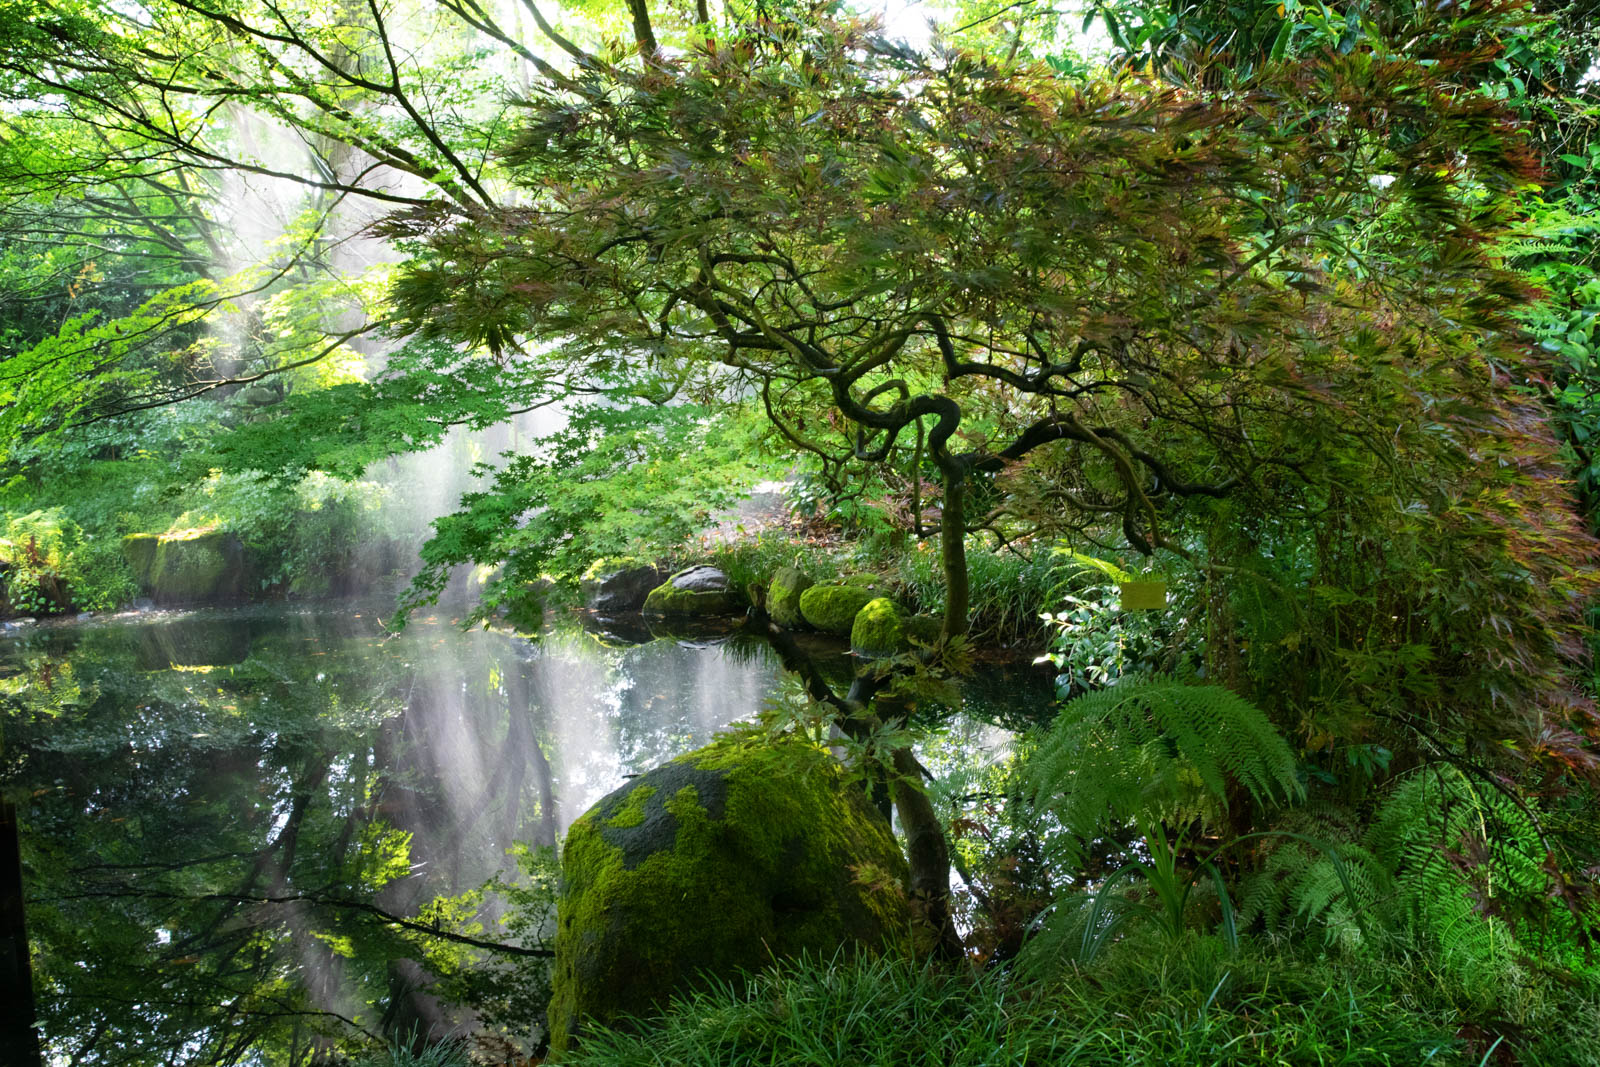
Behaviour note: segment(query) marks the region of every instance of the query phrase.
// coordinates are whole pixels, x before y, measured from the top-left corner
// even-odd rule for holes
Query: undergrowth
[[[736,1065],[867,1064],[879,1065],[1060,1065],[1064,1067],[1281,1064],[1331,1065],[1476,1064],[1514,1039],[1462,1016],[1426,992],[1426,974],[1349,968],[1264,950],[1233,954],[1214,938],[1190,937],[1178,946],[1130,939],[1092,968],[1069,968],[1053,981],[1035,985],[1011,981],[1004,973],[951,974],[895,960],[788,963],[674,1000],[669,1010],[637,1030],[596,1030],[559,1063],[585,1067],[656,1064]],[[1522,1034],[1513,1046],[1518,1062],[1537,1065],[1580,1064],[1555,1042]]]

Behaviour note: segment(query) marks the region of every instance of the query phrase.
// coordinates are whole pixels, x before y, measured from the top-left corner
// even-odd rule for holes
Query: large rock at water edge
[[[595,561],[583,575],[580,585],[587,607],[602,614],[611,614],[638,611],[651,591],[663,581],[663,571],[653,565],[629,558],[608,558]]]
[[[589,1019],[609,1025],[662,1008],[670,996],[713,978],[807,953],[830,959],[839,949],[875,951],[904,946],[912,920],[904,894],[905,863],[886,823],[825,750],[806,742],[726,738],[657,768],[602,799],[571,827],[564,847],[550,1019],[553,1050],[567,1049]]]
[[[800,600],[803,593],[814,585],[812,579],[795,567],[783,567],[774,573],[767,596],[767,611],[772,620],[783,626],[792,628],[804,624],[804,619],[800,606]]]
[[[817,629],[843,636],[849,636],[856,615],[865,605],[882,595],[872,589],[852,584],[813,585],[801,594],[799,602],[804,619]]]
[[[697,565],[678,572],[665,582],[653,589],[646,598],[642,609],[645,613],[665,615],[716,615],[736,613],[744,608],[743,596],[733,588],[726,574],[718,568],[708,565]]]
[[[889,656],[906,650],[909,646],[906,638],[907,628],[907,614],[901,606],[887,597],[879,597],[866,603],[854,617],[850,633],[852,650],[859,654],[873,656]]]
[[[235,599],[245,590],[244,550],[237,538],[224,530],[210,527],[155,534],[133,534],[123,538],[123,552],[142,590],[158,603],[167,604]]]

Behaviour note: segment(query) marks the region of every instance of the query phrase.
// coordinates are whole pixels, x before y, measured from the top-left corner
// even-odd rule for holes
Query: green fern
[[[1392,871],[1359,842],[1350,810],[1317,804],[1286,814],[1277,824],[1282,833],[1262,837],[1256,856],[1255,870],[1245,878],[1241,887],[1238,918],[1241,926],[1260,926],[1281,937],[1296,937],[1318,929],[1328,945],[1354,951],[1367,943],[1370,934],[1388,928],[1396,892]]]
[[[1496,914],[1505,905],[1538,900],[1547,893],[1548,881],[1537,826],[1525,808],[1492,789],[1481,788],[1455,767],[1426,767],[1401,779],[1379,810],[1363,841],[1374,856],[1395,873],[1395,917],[1399,924],[1434,950],[1442,967],[1464,983],[1490,986],[1507,980],[1524,954],[1510,923]]]
[[[1115,686],[1067,701],[1023,773],[1036,809],[1054,814],[1066,832],[1061,843],[1069,862],[1080,862],[1084,849],[1104,828],[1148,820],[1210,818],[1226,805],[1230,783],[1240,784],[1258,803],[1294,799],[1302,794],[1294,755],[1261,710],[1226,689],[1165,679],[1129,678]]]

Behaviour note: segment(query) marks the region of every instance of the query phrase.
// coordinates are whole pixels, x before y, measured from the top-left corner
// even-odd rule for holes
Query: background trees
[[[773,453],[830,492],[872,471],[905,539],[939,538],[946,643],[968,629],[972,545],[1038,558],[1066,548],[1169,578],[1174,623],[1142,632],[1137,667],[1220,683],[1255,702],[1295,748],[1309,795],[1351,826],[1371,821],[1399,776],[1448,769],[1527,816],[1549,891],[1588,917],[1593,708],[1572,668],[1583,651],[1578,619],[1593,590],[1592,541],[1570,506],[1568,470],[1589,467],[1594,297],[1588,254],[1585,15],[1512,4],[1095,4],[1116,56],[1103,73],[1061,48],[1053,12],[978,6],[948,47],[917,55],[830,9],[613,6],[556,27],[537,5],[266,7],[180,0],[126,13],[24,5],[9,7],[10,179],[13,355],[3,369],[10,468],[26,479],[156,451],[249,497],[321,475],[365,478],[374,462],[538,406],[573,406],[571,424],[493,473],[436,529],[411,601],[434,597],[462,562],[501,568],[490,601],[550,572],[574,576],[584,550],[681,542],[728,478],[750,479]],[[1059,626],[1062,664],[1083,660],[1087,640],[1144,626],[1087,597]],[[237,236],[239,181],[268,182],[286,219],[273,251]],[[1202,830],[1238,836],[1273,819],[1238,794]],[[1482,826],[1463,868],[1500,863]],[[381,248],[351,236],[380,215]]]

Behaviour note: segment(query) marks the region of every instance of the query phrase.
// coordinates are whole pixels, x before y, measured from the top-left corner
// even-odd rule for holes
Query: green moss
[[[674,588],[669,580],[650,592],[645,601],[642,611],[647,614],[670,615],[721,615],[735,613],[743,608],[742,598],[733,590],[719,591],[693,591]]]
[[[155,534],[133,534],[123,538],[122,551],[142,590],[159,601],[171,603],[214,599],[235,592],[240,583],[243,562],[241,546],[232,535],[213,526]]]
[[[149,533],[137,533],[125,536],[122,540],[122,549],[124,557],[132,570],[141,589],[148,588],[161,535]]]
[[[604,822],[607,827],[625,829],[641,825],[645,819],[644,804],[658,792],[654,786],[642,786],[627,792],[625,803],[611,816]]]
[[[800,597],[800,609],[805,620],[817,629],[841,635],[849,635],[856,613],[869,602],[877,598],[879,594],[867,588],[844,584],[832,585],[815,585],[805,590]]]
[[[150,585],[153,594],[162,601],[185,601],[206,599],[215,595],[228,570],[227,547],[228,534],[216,528],[162,536],[158,544],[151,572]]]
[[[888,597],[880,597],[866,603],[855,616],[851,630],[851,645],[853,650],[861,654],[887,656],[903,651],[909,646],[906,640],[906,613],[902,607]]]
[[[802,624],[804,619],[799,602],[803,593],[815,584],[805,573],[794,567],[782,567],[773,576],[767,597],[767,610],[772,619],[780,625],[787,627],[794,627]]]
[[[911,916],[895,881],[904,879],[905,864],[886,825],[824,749],[806,742],[728,738],[658,768],[609,795],[571,826],[565,847],[550,1020],[554,1050],[568,1048],[586,1017],[612,1025],[662,1006],[671,994],[703,983],[704,975],[722,976],[807,952],[830,957],[843,945],[877,951],[903,947]],[[887,889],[879,878],[856,879],[853,871],[892,872]]]

